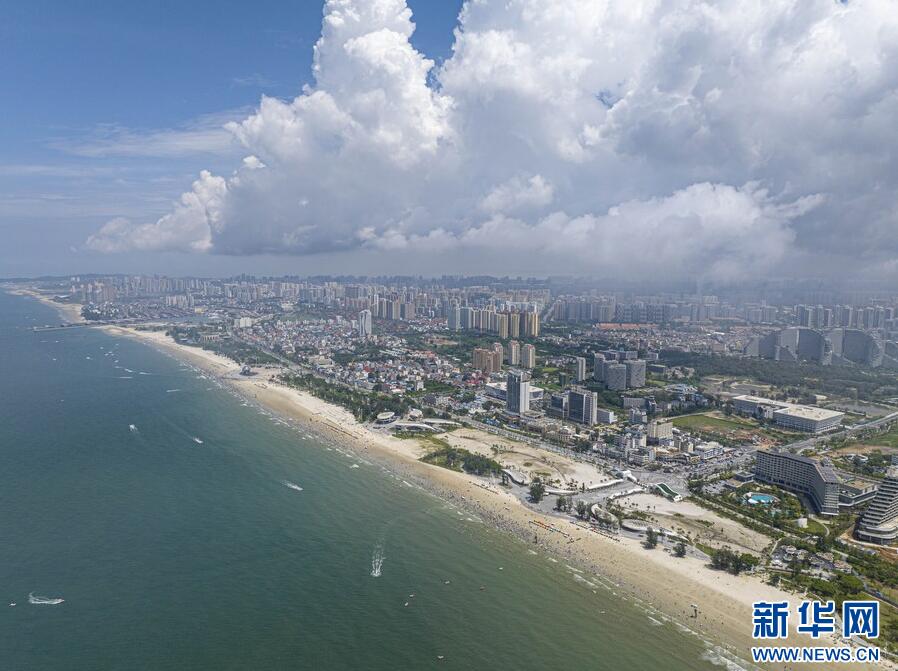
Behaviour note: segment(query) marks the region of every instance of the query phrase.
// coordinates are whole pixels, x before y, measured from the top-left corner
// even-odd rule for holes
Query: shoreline
[[[113,335],[136,338],[196,367],[237,391],[240,395],[274,413],[301,423],[326,439],[331,440],[417,484],[427,492],[478,516],[485,524],[512,535],[531,548],[568,565],[585,578],[634,603],[638,607],[680,629],[683,634],[697,636],[708,646],[708,654],[726,667],[724,660],[749,668],[761,668],[748,662],[750,647],[758,643],[751,638],[752,601],[794,599],[791,595],[748,575],[737,576],[707,568],[703,561],[692,558],[675,558],[658,548],[648,551],[638,540],[626,538],[610,539],[573,523],[529,508],[510,493],[485,485],[481,478],[419,461],[425,451],[415,441],[395,438],[372,431],[359,424],[348,411],[309,394],[277,383],[263,373],[250,377],[239,377],[240,366],[228,358],[199,348],[178,344],[160,331],[145,331],[106,325],[102,329]],[[699,618],[692,618],[691,603],[699,605]],[[809,638],[794,633],[803,645]],[[820,668],[798,664],[789,668]],[[815,645],[827,645],[822,639]]]
[[[484,483],[481,478],[421,462],[425,450],[415,440],[405,440],[372,431],[358,423],[350,412],[303,391],[274,382],[271,369],[251,377],[239,376],[240,366],[232,360],[201,348],[178,344],[162,331],[143,331],[130,327],[102,325],[101,329],[114,336],[135,338],[181,361],[194,366],[232,388],[245,399],[283,417],[305,425],[314,432],[420,486],[426,492],[474,514],[486,524],[515,537],[528,547],[564,564],[592,587],[603,587],[651,615],[678,628],[682,634],[696,636],[706,647],[705,659],[728,669],[785,668],[781,665],[758,665],[750,662],[750,647],[760,644],[751,637],[753,600],[786,600],[794,604],[800,597],[766,584],[756,577],[713,571],[696,558],[675,558],[660,548],[646,550],[638,540],[627,538],[613,539],[588,530],[575,523],[531,509],[512,494]],[[47,296],[18,287],[7,291],[34,298],[55,309],[65,319],[80,318],[80,305],[56,303]],[[790,628],[789,645],[842,645],[840,638],[814,640],[794,631],[794,620]],[[788,669],[821,668],[815,664],[789,664]],[[840,668],[869,669],[869,664],[840,664]],[[889,660],[883,659],[880,668],[897,668]],[[692,618],[691,603],[699,606],[698,618]],[[769,641],[761,645],[783,645],[786,641]]]
[[[82,316],[81,311],[82,305],[75,303],[61,303],[53,300],[47,295],[29,288],[14,286],[4,288],[9,293],[14,295],[31,297],[45,305],[55,309],[61,318],[72,324],[85,324],[89,322]]]

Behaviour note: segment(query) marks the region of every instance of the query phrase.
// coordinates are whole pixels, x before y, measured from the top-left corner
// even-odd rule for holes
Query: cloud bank
[[[647,272],[736,280],[787,271],[819,272],[821,258],[835,271],[887,269],[898,251],[898,133],[898,14],[890,1],[772,0],[764,3],[643,0],[468,0],[460,14],[452,54],[439,68],[411,45],[414,22],[404,0],[328,0],[314,56],[314,83],[289,102],[264,96],[256,112],[226,128],[247,157],[225,178],[204,171],[166,217],[145,223],[114,218],[88,239],[86,247],[105,252],[174,250],[224,254],[404,253],[433,258],[440,271],[451,270],[452,258],[476,259],[500,272],[509,256],[537,273],[557,272],[632,276]]]

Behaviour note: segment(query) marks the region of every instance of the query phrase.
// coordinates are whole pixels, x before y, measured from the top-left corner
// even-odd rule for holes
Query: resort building
[[[778,486],[790,491],[806,496],[820,515],[839,515],[840,481],[835,471],[828,462],[819,462],[809,458],[785,452],[758,450],[755,477],[757,481]]]
[[[759,419],[768,419],[785,428],[813,433],[822,433],[837,428],[841,422],[845,413],[812,406],[794,404],[748,395],[742,395],[732,398],[735,411],[741,414],[750,415]]]
[[[859,521],[856,531],[856,536],[860,540],[883,545],[894,543],[898,538],[898,466],[893,466],[888,471],[877,492]]]

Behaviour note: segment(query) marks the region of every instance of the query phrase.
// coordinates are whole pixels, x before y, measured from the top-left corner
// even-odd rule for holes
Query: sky
[[[627,279],[655,277],[738,284],[769,277],[898,279],[898,16],[890,0],[767,0],[763,2],[672,0],[345,0],[236,2],[0,2],[0,110],[0,276],[98,272],[156,272],[173,274],[478,273],[526,275],[574,274]]]

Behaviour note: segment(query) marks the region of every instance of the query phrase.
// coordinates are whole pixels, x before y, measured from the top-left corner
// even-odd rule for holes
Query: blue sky
[[[552,274],[562,272],[638,279],[647,256],[669,276],[738,282],[757,277],[863,274],[898,279],[898,39],[894,0],[856,2],[707,0],[476,0],[459,16],[461,0],[322,0],[303,2],[0,1],[0,276],[75,272],[260,273],[382,272]],[[312,82],[312,48],[320,38],[320,77]]]
[[[135,255],[89,258],[73,250],[110,215],[125,214],[140,219],[161,216],[203,168],[229,170],[234,158],[178,146],[184,139],[167,131],[216,129],[222,120],[243,118],[258,103],[262,94],[291,99],[311,78],[312,48],[321,31],[322,1],[196,1],[112,2],[104,0],[5,1],[0,10],[0,85],[3,91],[0,138],[0,276],[94,270],[153,270],[161,259]],[[461,0],[411,0],[417,30],[412,40],[415,47],[437,62],[448,56]],[[176,255],[160,264],[185,272],[195,267],[213,270],[267,265],[219,259],[180,258]],[[275,265],[289,270],[291,263],[275,258]]]

